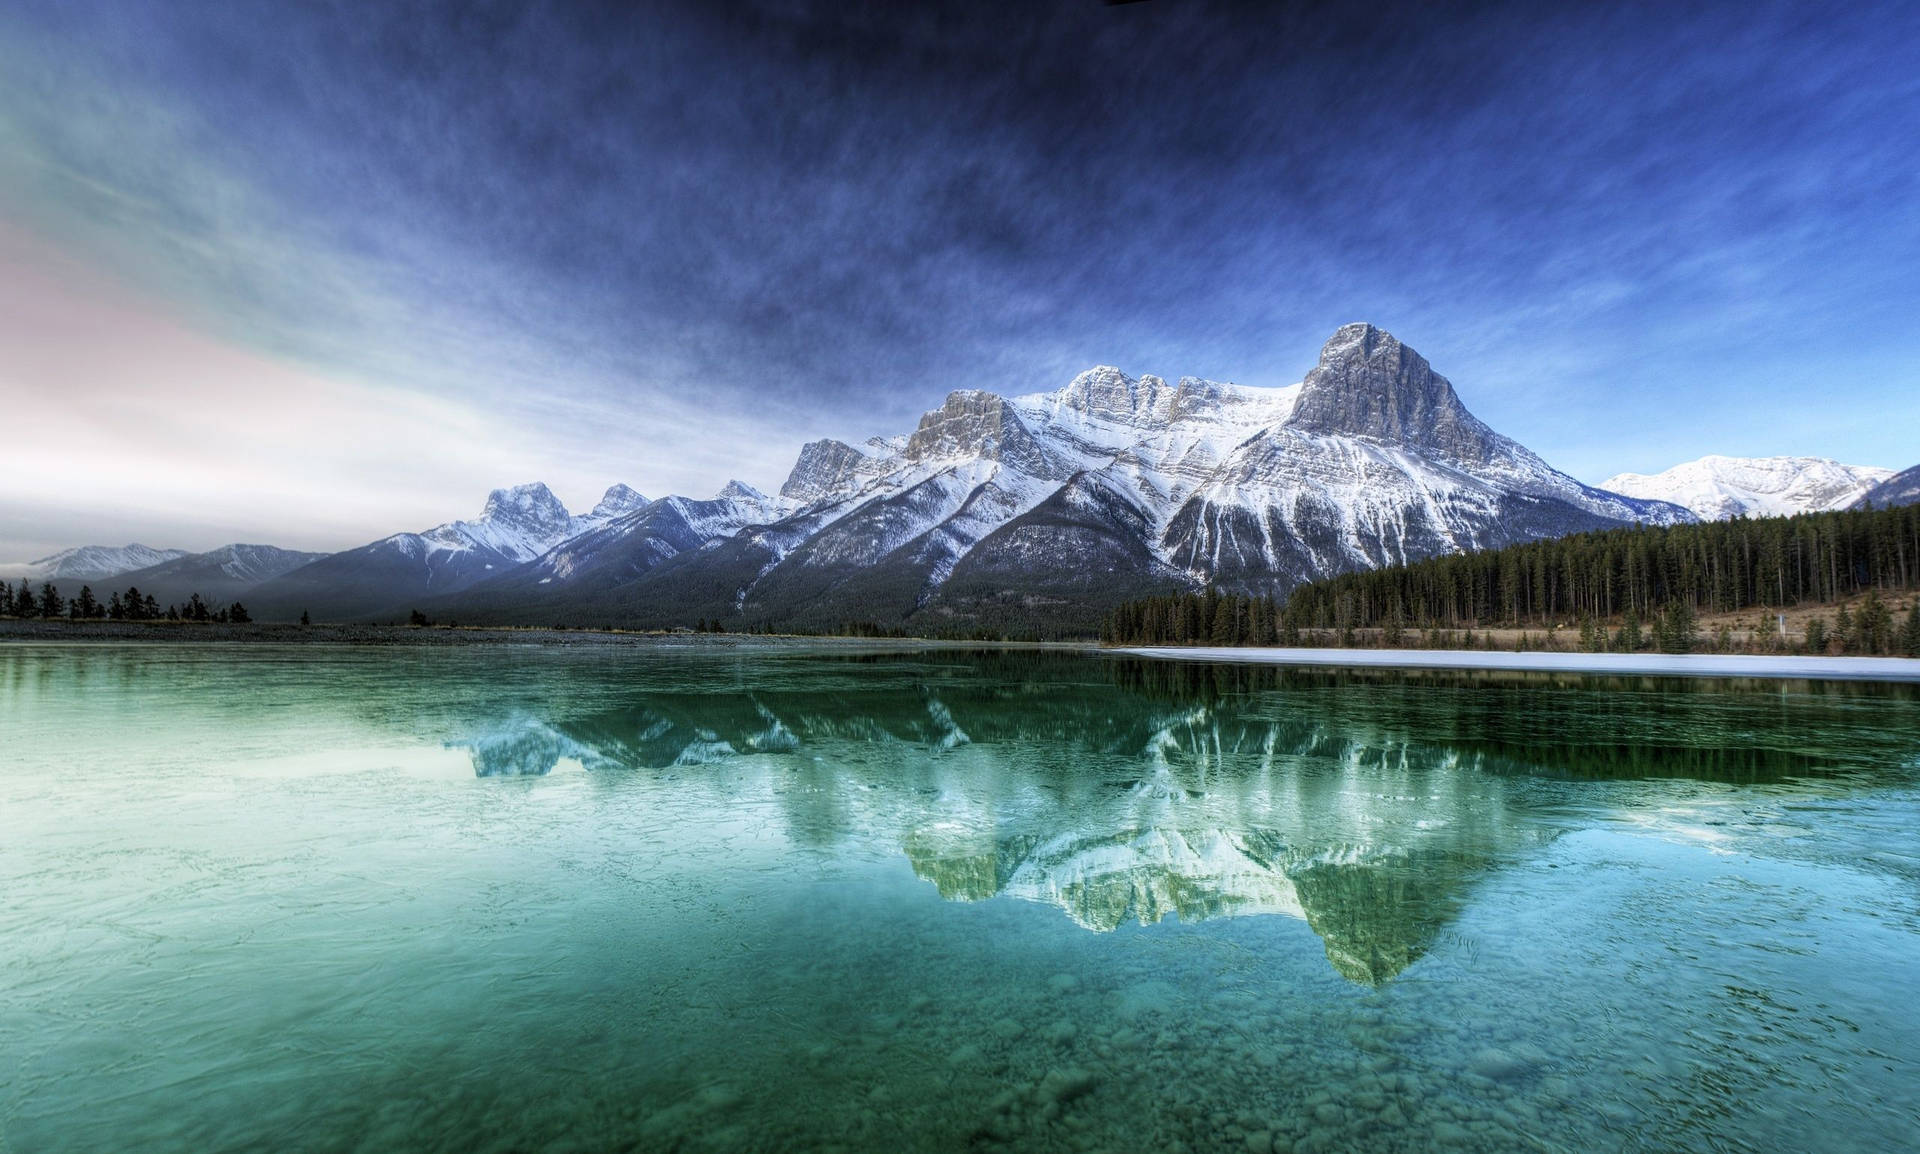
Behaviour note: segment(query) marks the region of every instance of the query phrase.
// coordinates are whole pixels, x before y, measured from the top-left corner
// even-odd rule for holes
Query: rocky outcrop
[[[1482,463],[1492,460],[1504,440],[1464,408],[1448,379],[1435,373],[1423,357],[1372,324],[1359,323],[1342,326],[1323,347],[1317,365],[1307,375],[1289,426],[1305,433],[1354,437],[1426,450],[1452,461]]]

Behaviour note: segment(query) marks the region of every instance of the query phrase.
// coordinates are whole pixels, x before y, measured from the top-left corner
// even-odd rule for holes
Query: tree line
[[[252,619],[246,607],[239,600],[217,607],[207,602],[195,591],[184,604],[169,604],[163,610],[155,597],[131,586],[123,592],[112,592],[106,602],[99,601],[89,585],[82,585],[79,593],[69,598],[62,595],[52,582],[44,582],[36,594],[29,582],[23,579],[17,589],[0,581],[0,617],[81,620],[151,621],[157,620],[222,623],[250,623]]]
[[[1810,621],[1801,647],[1813,652],[1904,653],[1920,657],[1920,600],[1898,621],[1882,594],[1920,587],[1920,506],[1677,525],[1621,528],[1339,575],[1299,585],[1276,611],[1270,598],[1209,590],[1127,602],[1108,615],[1101,638],[1110,643],[1250,645],[1341,644],[1459,646],[1492,641],[1476,629],[1545,630],[1536,643],[1578,626],[1581,649],[1631,651],[1649,647],[1680,653],[1698,646],[1697,615],[1748,609],[1783,609],[1866,599],[1852,609],[1841,603],[1831,626],[1823,616]],[[1781,646],[1772,615],[1763,614],[1757,643]],[[1730,632],[1723,628],[1714,643],[1727,648]]]

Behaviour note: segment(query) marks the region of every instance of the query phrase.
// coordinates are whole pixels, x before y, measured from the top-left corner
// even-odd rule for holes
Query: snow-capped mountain
[[[1634,522],[1668,523],[1693,519],[1683,508],[1586,487],[1473,417],[1422,357],[1371,324],[1354,324],[1337,331],[1301,384],[1275,390],[1092,368],[1056,391],[1008,398],[976,389],[953,392],[909,434],[854,445],[828,440],[805,445],[779,497],[699,525],[651,506],[536,561],[537,573],[504,574],[448,601],[442,611],[539,621],[565,616],[664,624],[702,617],[818,625],[856,619],[964,624],[1040,615],[1083,626],[1118,599],[1212,581],[1228,588],[1282,593],[1297,582],[1336,572]]]
[[[187,555],[184,549],[155,549],[136,542],[120,547],[89,545],[66,549],[39,559],[9,574],[44,581],[75,581],[98,580],[134,571]]]
[[[1892,475],[1871,488],[1849,507],[1855,508],[1886,508],[1920,503],[1920,464]]]
[[[1777,516],[1848,508],[1877,484],[1894,475],[1890,469],[1842,464],[1827,458],[1787,456],[1752,458],[1711,455],[1650,475],[1623,472],[1604,482],[1601,488],[1637,498],[1666,501],[1686,507],[1703,520]]]
[[[574,534],[528,564],[487,582],[476,594],[492,601],[519,604],[538,604],[549,586],[559,586],[575,597],[610,592],[680,555],[732,536],[749,527],[778,521],[796,508],[795,501],[771,497],[735,479],[708,501],[672,496],[637,506],[618,516],[606,517]]]
[[[284,618],[306,612],[326,618],[355,618],[405,612],[423,599],[455,592],[534,560],[562,542],[645,507],[647,499],[623,484],[611,487],[591,513],[575,517],[543,482],[492,490],[478,519],[452,521],[418,533],[401,533],[314,561],[263,584],[253,594],[261,612]]]
[[[327,556],[322,553],[288,550],[268,545],[235,543],[202,553],[182,555],[155,565],[115,576],[110,589],[120,591],[131,585],[163,605],[183,602],[195,592],[214,605],[247,598],[255,586]],[[96,589],[104,600],[106,589]]]

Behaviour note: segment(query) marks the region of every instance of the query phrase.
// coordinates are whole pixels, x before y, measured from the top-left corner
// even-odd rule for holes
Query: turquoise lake
[[[1170,663],[1057,651],[827,652],[6,644],[0,663],[0,1150],[352,1151],[1219,1150],[1900,1150],[1920,1147],[1920,695],[1912,685],[1313,671]]]

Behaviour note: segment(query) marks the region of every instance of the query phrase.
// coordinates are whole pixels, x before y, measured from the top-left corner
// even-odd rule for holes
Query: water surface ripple
[[[1909,686],[1251,668],[1042,652],[782,653],[7,645],[0,660],[0,1150],[1380,1150],[1894,1150],[1920,1143],[1920,696]]]

